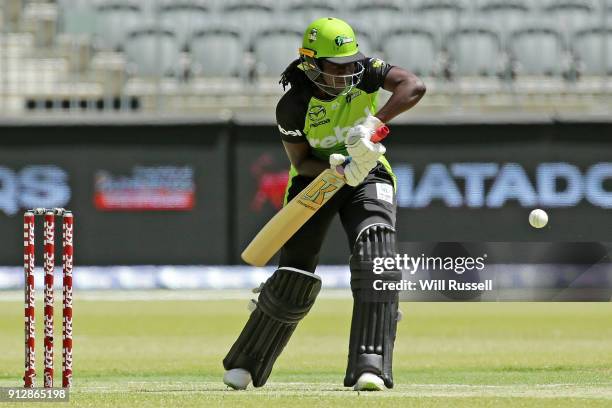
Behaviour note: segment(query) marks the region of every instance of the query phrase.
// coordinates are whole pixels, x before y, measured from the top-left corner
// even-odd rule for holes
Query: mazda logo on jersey
[[[312,122],[317,122],[323,119],[326,115],[326,110],[323,106],[319,105],[314,105],[316,106],[311,107],[308,113],[309,117]]]

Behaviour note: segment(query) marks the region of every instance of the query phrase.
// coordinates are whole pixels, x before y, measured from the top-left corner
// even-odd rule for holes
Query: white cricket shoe
[[[234,368],[226,371],[223,378],[223,382],[228,386],[236,390],[245,390],[251,381],[251,377],[250,373],[246,370],[241,368]]]
[[[383,380],[378,376],[374,374],[366,372],[361,375],[357,381],[354,387],[354,391],[380,391],[384,390],[385,386]]]

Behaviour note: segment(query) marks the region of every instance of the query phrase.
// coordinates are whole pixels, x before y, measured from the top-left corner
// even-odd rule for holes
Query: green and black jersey
[[[332,153],[348,155],[345,145],[346,132],[352,127],[357,125],[369,115],[375,114],[377,110],[378,91],[383,86],[385,78],[392,66],[379,59],[373,58],[368,58],[362,61],[365,69],[361,82],[346,95],[341,95],[329,100],[322,100],[317,98],[314,93],[314,85],[293,87],[283,95],[276,108],[276,120],[283,141],[290,143],[309,143],[314,157],[327,161]],[[395,177],[387,160],[383,155],[379,160],[394,179],[395,185]],[[290,171],[290,180],[298,173],[292,165]]]

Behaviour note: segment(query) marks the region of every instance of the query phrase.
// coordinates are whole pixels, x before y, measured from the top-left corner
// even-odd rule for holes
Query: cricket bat
[[[326,203],[345,185],[346,181],[343,176],[330,169],[326,169],[286,205],[264,226],[241,254],[242,259],[247,263],[256,266],[264,266],[285,243]],[[388,126],[380,126],[370,140],[375,143],[384,139],[389,132]]]

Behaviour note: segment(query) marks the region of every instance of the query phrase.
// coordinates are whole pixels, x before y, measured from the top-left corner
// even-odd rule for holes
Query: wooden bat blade
[[[340,189],[345,184],[345,180],[330,169],[326,169],[286,205],[265,225],[241,254],[242,259],[247,263],[256,266],[264,266],[285,243]]]
[[[345,184],[345,179],[330,169],[326,169],[273,217],[254,238],[240,256],[245,262],[254,266],[264,266],[285,243]],[[386,138],[390,129],[386,126],[380,126],[370,140],[376,143]]]

